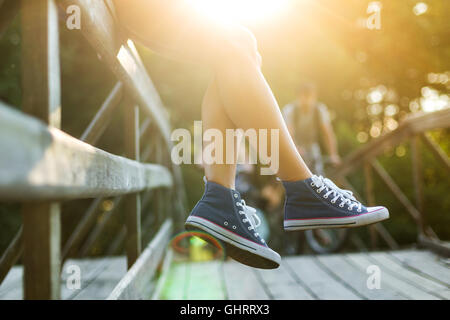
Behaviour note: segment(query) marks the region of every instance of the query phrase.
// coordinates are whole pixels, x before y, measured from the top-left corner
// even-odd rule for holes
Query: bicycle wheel
[[[345,229],[317,229],[315,230],[309,230],[305,231],[306,242],[312,251],[319,254],[324,254],[336,252],[340,250],[345,244],[348,237],[349,231]]]

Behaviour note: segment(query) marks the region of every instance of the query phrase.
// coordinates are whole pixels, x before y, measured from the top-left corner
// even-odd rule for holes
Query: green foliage
[[[18,25],[18,21],[15,21],[11,26],[8,32],[4,34],[2,39],[0,39],[0,100],[1,100],[11,105],[20,106],[21,102],[20,71],[21,67],[20,60],[20,54],[21,44],[20,31]]]

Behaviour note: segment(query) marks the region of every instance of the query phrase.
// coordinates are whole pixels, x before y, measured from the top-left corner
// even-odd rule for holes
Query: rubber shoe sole
[[[200,231],[208,233],[219,240],[224,246],[226,254],[235,260],[241,263],[255,268],[266,269],[273,269],[278,268],[281,262],[281,258],[278,253],[262,245],[256,243],[227,230],[208,220],[200,217],[189,216],[185,224],[186,231]]]
[[[358,227],[375,223],[385,220],[389,218],[389,211],[385,207],[380,207],[370,212],[348,217],[326,218],[298,219],[289,219],[284,221],[284,229],[287,231],[306,230],[315,229],[338,228],[349,228]]]

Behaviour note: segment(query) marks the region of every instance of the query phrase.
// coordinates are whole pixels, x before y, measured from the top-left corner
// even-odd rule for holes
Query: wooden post
[[[411,145],[412,170],[416,206],[420,214],[419,217],[419,233],[425,234],[424,213],[423,189],[422,162],[419,146],[420,141],[419,140],[419,136],[413,136],[410,141]]]
[[[164,221],[166,217],[164,215],[166,209],[165,202],[165,190],[164,190],[160,188],[156,190],[155,189],[154,204],[154,208],[155,220],[155,224],[158,225]],[[159,164],[164,165],[164,153],[163,155],[164,150],[161,144],[157,144],[155,149],[155,162]]]
[[[374,206],[375,204],[375,198],[373,188],[373,181],[372,170],[369,163],[365,162],[364,165],[365,187],[365,191],[367,203],[368,206]],[[373,225],[368,227],[370,235],[371,247],[372,249],[376,248],[377,242],[377,235],[375,227]]]
[[[57,8],[54,0],[21,0],[22,50],[22,63],[23,111],[28,113],[53,126],[59,128],[61,123],[60,86],[59,40]],[[24,251],[24,299],[60,299],[60,205],[56,203],[45,202],[24,204],[22,208],[23,217]]]
[[[141,206],[140,193],[132,194],[126,196],[124,205],[125,211],[127,232],[126,243],[127,260],[128,268],[132,266],[139,256],[141,252]],[[139,108],[136,106],[132,108],[127,108],[127,103],[124,110],[125,130],[125,146],[126,156],[139,161],[140,146],[139,137],[140,139],[139,120]]]

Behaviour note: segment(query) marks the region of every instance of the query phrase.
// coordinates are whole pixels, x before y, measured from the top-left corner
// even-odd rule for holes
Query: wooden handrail
[[[450,107],[441,110],[429,113],[422,113],[411,116],[402,122],[396,130],[387,133],[378,138],[373,140],[350,154],[343,159],[342,164],[334,169],[330,174],[331,176],[336,177],[345,176],[356,170],[367,160],[369,160],[381,154],[387,146],[394,146],[414,135],[420,133],[438,128],[446,128],[450,127]]]
[[[418,227],[419,240],[428,237],[429,241],[424,243],[435,241],[438,239],[431,227],[426,224],[424,212],[422,184],[422,170],[421,159],[418,140],[420,136],[425,144],[446,169],[450,169],[450,161],[448,157],[437,144],[426,135],[426,131],[450,127],[450,106],[441,110],[429,113],[418,113],[409,115],[399,126],[397,129],[385,134],[361,147],[344,158],[341,165],[331,171],[329,175],[338,181],[340,181],[361,167],[364,167],[366,188],[366,197],[369,205],[374,204],[372,181],[370,172],[373,168],[377,174],[399,202],[403,205],[414,220]],[[413,178],[413,182],[417,209],[408,199],[384,168],[376,161],[376,157],[382,153],[388,147],[393,147],[407,140],[411,143]],[[398,247],[389,234],[386,229],[378,227],[370,230],[376,230],[380,234],[390,247]],[[374,233],[371,231],[371,237],[374,241]],[[434,245],[439,246],[439,242]]]
[[[164,166],[149,164],[142,164],[136,161],[113,155],[82,142],[57,129],[46,126],[38,120],[7,107],[0,103],[0,146],[4,152],[0,160],[0,199],[29,201],[35,199],[62,200],[111,196],[131,193],[158,187],[169,187],[173,184],[170,173]]]
[[[104,199],[102,198],[97,198],[89,207],[72,233],[64,247],[62,255],[63,261],[67,258],[70,253],[77,249],[81,242],[85,237],[95,222],[95,217],[97,217],[99,211],[98,207]],[[118,83],[100,109],[113,109],[111,101],[116,101],[119,92],[118,90],[118,86],[122,86]],[[95,128],[105,120],[98,119],[96,115],[88,127],[93,129],[91,130],[99,132],[92,136],[97,137],[102,133]],[[140,128],[140,137],[141,139],[150,127],[151,123],[150,118],[145,119]],[[88,246],[86,250],[82,250],[81,255],[90,250],[90,246],[96,241],[97,237],[90,238],[91,245]],[[97,230],[100,226],[97,224],[96,228],[92,232],[93,234],[100,235],[102,230],[98,231]],[[148,154],[142,154],[141,161],[148,162]],[[149,198],[144,195],[142,202],[142,207],[145,208],[145,199]],[[85,133],[81,136],[89,136],[90,130],[86,129]],[[100,111],[96,114],[101,114],[100,118],[106,113]],[[147,143],[147,145],[151,145],[151,143]],[[151,140],[151,142],[156,141],[156,140]],[[111,213],[107,216],[110,217]]]
[[[412,217],[419,225],[420,222],[420,213],[409,200],[404,194],[401,189],[394,181],[386,171],[376,160],[372,160],[370,164],[374,170],[386,185],[391,192],[402,204],[406,208],[408,212]]]
[[[407,119],[402,122],[396,130],[387,133],[365,145],[344,158],[341,165],[334,169],[329,175],[339,181],[358,169],[359,167],[364,166],[366,181],[366,193],[369,203],[373,203],[373,192],[371,184],[370,169],[367,165],[368,163],[383,181],[398,201],[407,209],[408,213],[412,216],[418,227],[419,241],[425,243],[436,241],[438,239],[431,227],[426,224],[424,213],[422,183],[421,161],[418,142],[418,136],[421,136],[423,140],[437,158],[448,170],[450,162],[448,158],[436,144],[424,134],[426,131],[450,127],[450,107],[441,110],[429,113],[419,113],[410,115]],[[388,147],[393,147],[408,139],[411,141],[411,145],[413,165],[413,179],[416,202],[418,209],[413,205],[386,171],[375,159],[379,155]],[[389,233],[383,228],[376,228],[372,230],[376,230],[391,247],[396,245]],[[371,237],[374,241],[374,233],[371,231]],[[433,247],[440,246],[440,243],[435,243]],[[425,236],[429,241],[421,241]]]
[[[163,255],[166,250],[167,245],[169,241],[172,227],[172,221],[167,219],[154,238],[122,280],[117,285],[108,298],[108,300],[133,299],[143,299],[148,298],[151,293],[149,284]]]

